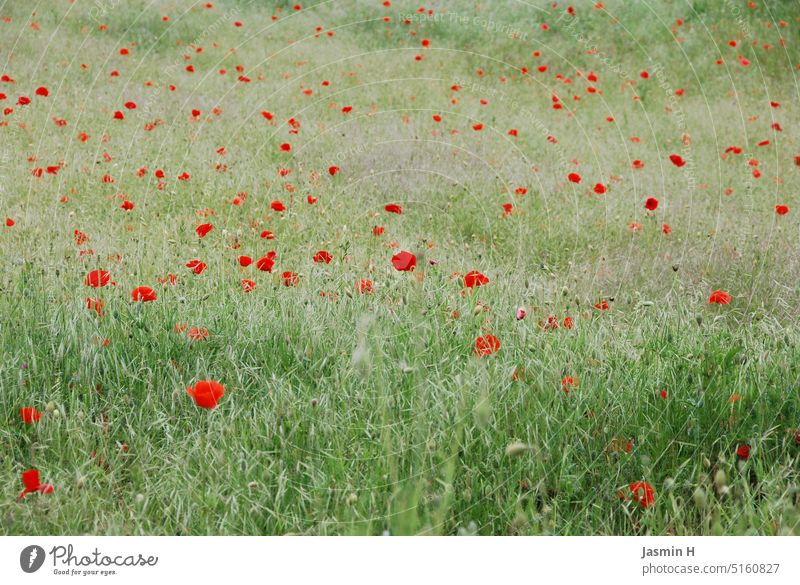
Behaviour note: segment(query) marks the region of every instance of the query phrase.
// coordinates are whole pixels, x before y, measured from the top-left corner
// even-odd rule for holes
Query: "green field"
[[[800,529],[800,222],[800,4],[788,1],[695,0],[576,2],[434,2],[421,6],[401,0],[303,2],[163,1],[0,2],[0,220],[0,384],[0,534],[557,534],[797,534]],[[186,390],[201,380],[219,381],[225,396],[198,406]],[[33,468],[48,486],[24,495],[21,474]],[[392,258],[403,250],[416,256],[415,270],[397,270]],[[132,290],[150,286],[157,300],[134,303]],[[488,277],[483,286],[464,286],[472,270]],[[728,304],[708,302],[716,290],[731,295]]]

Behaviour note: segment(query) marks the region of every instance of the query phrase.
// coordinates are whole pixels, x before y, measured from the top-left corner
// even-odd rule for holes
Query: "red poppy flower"
[[[729,294],[721,290],[717,290],[712,292],[708,300],[708,304],[716,304],[725,305],[731,302],[732,298]]]
[[[416,265],[416,256],[408,251],[402,251],[392,257],[392,263],[396,270],[401,271],[413,271]]]
[[[665,223],[663,224],[662,225],[662,233],[665,235],[669,235],[673,232],[669,224]]]
[[[402,214],[402,207],[398,204],[387,204],[384,209],[388,212],[400,215]]]
[[[276,252],[271,251],[257,261],[256,264],[257,268],[261,271],[267,272],[271,272],[275,264]]]
[[[328,252],[324,250],[319,250],[313,257],[313,261],[316,263],[322,263],[329,264],[332,260],[332,255]]]
[[[334,165],[329,167],[329,173],[331,176],[335,176],[340,170],[341,169],[337,166]]]
[[[601,299],[600,302],[596,303],[593,307],[599,310],[607,310],[609,309],[609,305],[606,299]]]
[[[471,289],[477,287],[487,284],[490,282],[489,278],[477,271],[471,271],[464,276],[464,286]]]
[[[650,197],[646,200],[645,204],[645,208],[650,211],[652,211],[656,210],[659,204],[658,200],[654,197]]]
[[[75,242],[77,246],[81,246],[85,243],[88,242],[89,238],[86,234],[81,231],[76,229],[74,232],[74,236]]]
[[[201,380],[196,383],[194,387],[190,386],[187,387],[187,392],[194,400],[197,406],[208,409],[213,409],[217,406],[220,399],[224,396],[225,390],[224,386],[217,381],[205,380]]]
[[[103,300],[95,298],[96,299],[90,298],[86,298],[87,309],[93,310],[97,313],[98,317],[102,317],[102,311],[104,304]]]
[[[737,447],[736,454],[737,457],[743,460],[748,460],[750,456],[750,452],[751,448],[748,444],[742,444]]]
[[[781,204],[775,206],[775,210],[778,215],[784,215],[788,214],[789,210],[789,207],[785,205]]]
[[[581,177],[579,174],[575,173],[570,173],[568,176],[568,180],[573,183],[579,184],[581,181]]]
[[[356,282],[356,292],[362,294],[373,293],[373,284],[371,280],[366,279],[362,279]]]
[[[104,270],[94,270],[86,274],[84,281],[85,285],[96,288],[107,286],[109,284],[111,277],[110,273]]]
[[[666,390],[662,389],[661,389],[659,393],[662,399],[666,400],[668,398],[668,394]]]
[[[15,221],[11,218],[6,218],[5,223],[6,226],[8,227],[12,227],[15,225]]]
[[[243,290],[243,292],[248,293],[253,292],[256,288],[256,284],[254,281],[245,279],[241,281],[241,285]]]
[[[299,284],[300,280],[299,276],[295,273],[288,271],[283,272],[281,277],[283,282],[284,286],[289,287],[297,286]]]
[[[671,154],[669,157],[670,161],[676,166],[679,167],[683,167],[686,163],[686,161],[679,155],[675,154]]]
[[[199,238],[204,238],[208,233],[212,231],[213,225],[209,223],[200,225],[196,228],[196,232]]]
[[[254,260],[250,257],[245,255],[241,255],[238,259],[240,266],[245,267],[249,266],[253,261]]]
[[[629,489],[631,493],[631,498],[634,502],[639,503],[642,507],[647,508],[654,504],[656,500],[655,499],[654,490],[651,484],[641,481],[630,484]]]
[[[157,300],[157,297],[155,293],[152,288],[145,286],[141,286],[136,288],[132,291],[132,300],[135,302],[149,302]]]
[[[207,264],[199,260],[190,260],[186,265],[186,267],[193,271],[194,275],[200,275],[207,268]]]
[[[134,209],[135,205],[132,201],[125,200],[120,207],[122,209],[126,211],[130,211]]]
[[[38,491],[43,494],[48,494],[53,493],[54,487],[49,484],[41,484],[39,471],[35,469],[31,469],[22,473],[22,481],[25,488],[18,498],[18,500],[22,500],[27,494]]]
[[[273,210],[277,212],[282,212],[286,210],[286,208],[284,204],[279,200],[275,200],[270,205]]]
[[[276,237],[272,231],[266,230],[261,232],[260,237],[263,239],[273,240],[277,238]]]
[[[157,281],[161,284],[168,284],[173,286],[176,284],[177,280],[177,275],[169,273],[166,277],[162,278],[161,277],[157,277]]]
[[[193,327],[188,330],[187,335],[191,340],[198,341],[208,339],[209,333],[207,328]]]
[[[596,183],[593,189],[595,193],[601,195],[601,194],[605,194],[607,190],[606,186],[601,183]]]
[[[38,410],[34,407],[24,407],[20,409],[20,415],[24,424],[29,425],[39,421],[41,419],[41,415]]]
[[[572,376],[566,376],[561,379],[562,389],[568,395],[570,391],[573,387],[578,387],[579,383],[577,379]]]
[[[499,339],[495,336],[490,334],[476,338],[474,351],[477,357],[481,358],[492,354],[500,350],[501,345]]]
[[[385,227],[383,226],[374,226],[373,231],[373,235],[378,236],[382,235],[385,231]]]

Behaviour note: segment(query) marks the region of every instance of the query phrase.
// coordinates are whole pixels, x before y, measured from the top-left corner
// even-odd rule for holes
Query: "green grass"
[[[605,2],[605,12],[579,2],[575,24],[547,3],[496,2],[479,13],[457,2],[436,5],[468,20],[400,20],[418,6],[331,2],[294,13],[291,3],[216,2],[211,11],[182,0],[165,4],[107,2],[101,19],[92,20],[92,4],[37,6],[32,29],[29,5],[0,3],[0,59],[16,84],[0,83],[13,112],[0,118],[0,212],[17,223],[0,231],[0,534],[796,534],[800,528],[800,351],[797,234],[797,6],[789,1],[741,9],[739,21],[727,2]],[[215,410],[196,408],[185,388],[201,379],[220,380],[227,392]],[[22,472],[32,467],[56,490],[18,500]],[[617,495],[639,480],[652,484],[657,502],[646,509]],[[257,259],[273,248],[278,254],[274,275],[237,265],[240,253]],[[418,255],[414,274],[394,271],[391,242]],[[472,354],[476,337],[489,333],[501,339],[501,350],[480,360]],[[90,269],[108,269],[117,285],[94,290],[82,283]],[[474,16],[529,33],[518,40],[475,24]],[[480,269],[492,282],[465,292],[459,274]],[[142,284],[156,289],[156,303],[132,303],[130,292]],[[208,328],[210,339],[191,342],[175,323]],[[573,329],[541,327],[549,315],[574,318]],[[33,405],[42,412],[41,422],[25,426],[18,410]],[[729,306],[708,305],[708,296],[719,288],[733,295]],[[587,73],[596,72],[602,96],[585,93]],[[31,170],[64,162],[58,175],[31,176]],[[103,318],[86,308],[87,296],[104,300]],[[283,270],[301,274],[299,287],[282,286]],[[374,295],[355,294],[358,279],[373,280]],[[183,266],[194,258],[209,264],[199,277]],[[321,248],[335,256],[328,266],[311,261]],[[203,240],[193,230],[204,221],[216,226]],[[672,152],[690,161],[682,170],[668,162]],[[401,217],[382,211],[387,203],[403,204]],[[719,157],[732,144],[745,148],[740,156]],[[235,84],[239,63],[253,82]],[[568,394],[561,389],[565,375],[579,382]],[[747,462],[735,455],[743,443],[752,446]],[[241,292],[244,278],[258,282],[254,293]],[[302,124],[296,136],[284,122],[293,116]],[[758,159],[762,177],[754,179],[748,159]],[[651,195],[661,202],[655,213],[643,208]],[[86,232],[89,242],[76,247],[74,230]],[[249,194],[241,208],[229,203],[241,191]],[[118,208],[124,197],[137,204],[131,213]],[[284,214],[269,209],[276,198],[289,208]],[[601,197],[590,190],[597,181],[609,187]],[[580,186],[566,181],[570,171],[583,175]],[[775,215],[777,203],[791,206],[787,216]],[[640,70],[665,71],[643,82]],[[18,95],[31,96],[31,106],[16,106]],[[175,287],[156,280],[177,273]],[[165,169],[163,190],[152,173]],[[555,92],[566,109],[551,108]],[[50,97],[33,96],[43,84]],[[608,298],[608,312],[593,306]]]

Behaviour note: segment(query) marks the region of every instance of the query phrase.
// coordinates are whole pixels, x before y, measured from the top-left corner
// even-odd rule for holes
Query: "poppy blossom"
[[[516,312],[516,320],[523,320],[527,314],[525,308],[521,307],[519,307]]]
[[[5,223],[5,225],[8,227],[12,227],[15,225],[15,221],[11,218],[6,218]]]
[[[778,215],[785,215],[789,213],[789,207],[785,205],[781,204],[775,206],[775,210]]]
[[[157,277],[157,281],[161,284],[168,284],[174,286],[177,282],[177,275],[169,273],[165,278]]]
[[[194,400],[197,406],[208,409],[213,409],[217,406],[220,399],[225,395],[225,387],[217,381],[205,380],[200,380],[193,386],[187,386],[187,392]]]
[[[288,271],[284,271],[281,276],[284,286],[289,287],[297,286],[300,281],[299,275],[295,273]]]
[[[313,261],[316,263],[322,263],[329,264],[332,260],[332,255],[328,252],[324,250],[319,250],[313,257]]]
[[[599,302],[594,305],[594,309],[595,308],[599,310],[607,310],[609,309],[609,305],[606,299],[601,299]]]
[[[286,208],[284,204],[279,200],[275,200],[270,204],[271,209],[277,212],[282,212],[286,210]]]
[[[384,207],[385,211],[399,215],[403,214],[402,213],[402,207],[398,204],[389,204]]]
[[[40,480],[40,475],[38,469],[32,469],[22,473],[22,481],[25,488],[18,498],[18,500],[22,500],[26,495],[37,491],[43,494],[48,494],[53,493],[54,487],[49,484],[42,484]]]
[[[487,284],[490,282],[489,278],[477,271],[469,271],[464,277],[464,286],[471,289],[477,287]]]
[[[748,444],[742,444],[737,447],[736,456],[742,460],[748,460],[750,456],[750,452],[751,448]]]
[[[562,389],[565,393],[565,394],[569,394],[570,390],[575,387],[579,385],[578,379],[571,376],[564,376],[561,381]]]
[[[132,300],[135,302],[149,302],[157,300],[157,297],[155,293],[152,288],[145,286],[141,286],[136,288],[132,291]]]
[[[496,352],[500,349],[501,345],[499,339],[495,336],[490,334],[479,337],[475,340],[475,346],[474,351],[477,357],[481,358],[482,357],[488,356]]]
[[[85,285],[95,288],[106,287],[111,281],[111,277],[110,273],[104,270],[94,270],[86,274],[84,281]]]
[[[196,275],[200,275],[207,268],[207,264],[199,260],[190,260],[185,266],[190,269]]]
[[[729,294],[721,290],[717,290],[712,292],[708,300],[708,304],[716,304],[725,305],[731,302],[732,298]]]
[[[599,195],[605,194],[607,190],[606,186],[601,183],[596,183],[593,189],[594,192]]]
[[[629,489],[631,493],[631,499],[636,503],[640,504],[644,508],[648,508],[656,502],[653,485],[643,481],[630,483]]]
[[[126,211],[130,211],[134,209],[135,208],[135,204],[131,201],[125,200],[120,207],[122,209]]]
[[[256,265],[259,270],[265,272],[271,272],[275,264],[276,252],[271,251],[257,261]]]
[[[207,328],[196,327],[192,327],[187,331],[187,335],[191,340],[195,341],[199,341],[203,340],[208,339],[209,333]]]
[[[356,282],[356,292],[362,294],[373,293],[373,284],[371,280],[366,279],[362,279]]]
[[[671,154],[669,157],[670,161],[676,166],[680,168],[684,166],[687,162],[679,155],[675,154]]]
[[[213,225],[209,223],[198,226],[195,230],[199,238],[204,238],[208,233],[212,231]]]
[[[252,264],[253,260],[250,256],[242,255],[238,257],[238,262],[242,267],[246,267]]]
[[[401,271],[413,271],[416,265],[416,256],[408,251],[402,251],[392,257],[392,263],[396,270]]]
[[[86,301],[87,309],[93,310],[97,313],[98,317],[102,317],[102,311],[104,304],[103,299],[91,298],[87,298]]]
[[[581,182],[581,176],[577,173],[570,173],[568,176],[568,180],[573,183],[578,184]]]
[[[243,290],[243,292],[248,293],[253,292],[256,288],[256,284],[254,281],[245,279],[241,281],[241,285]]]
[[[24,424],[29,425],[39,421],[41,419],[41,415],[39,411],[34,407],[24,407],[20,409],[20,415],[22,420]]]
[[[645,204],[645,208],[650,211],[652,211],[656,210],[659,204],[659,200],[653,197],[649,197],[646,201]]]

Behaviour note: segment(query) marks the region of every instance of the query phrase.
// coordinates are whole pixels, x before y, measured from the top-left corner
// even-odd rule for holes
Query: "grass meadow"
[[[697,0],[566,2],[344,1],[83,1],[0,0],[0,411],[0,534],[189,535],[193,534],[790,535],[800,531],[800,219],[800,89],[800,5],[792,1]]]

